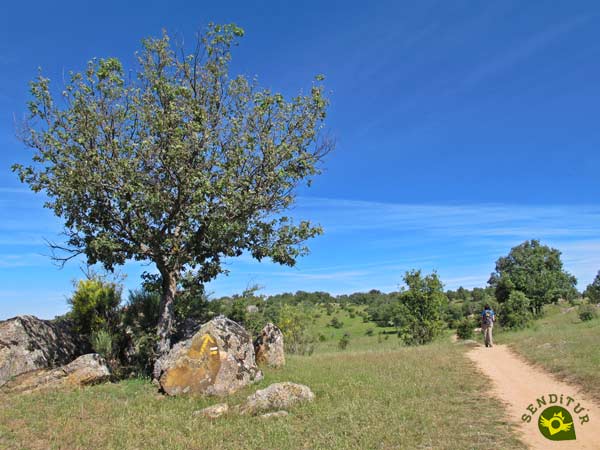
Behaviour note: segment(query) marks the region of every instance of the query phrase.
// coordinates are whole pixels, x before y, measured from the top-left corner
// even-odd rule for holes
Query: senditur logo
[[[538,426],[541,433],[548,439],[556,441],[565,440],[576,440],[575,428],[573,424],[573,420],[571,414],[566,409],[559,406],[553,406],[545,409],[539,416]]]
[[[531,422],[537,413],[541,411],[537,420],[539,432],[546,438],[553,441],[576,440],[575,423],[574,416],[579,419],[579,425],[583,425],[591,420],[584,407],[572,397],[555,394],[550,394],[546,397],[545,395],[536,399],[535,403],[530,404],[527,408],[527,413],[523,414],[522,420],[527,423]],[[566,408],[572,408],[572,413]]]

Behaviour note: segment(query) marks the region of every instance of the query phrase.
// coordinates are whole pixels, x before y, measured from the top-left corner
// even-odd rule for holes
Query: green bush
[[[115,346],[113,337],[108,331],[104,330],[100,330],[93,333],[91,337],[91,344],[94,351],[102,356],[107,360],[112,360],[115,355]]]
[[[368,336],[372,336],[374,332],[373,328],[369,328],[367,329],[365,334]]]
[[[349,344],[350,340],[350,336],[348,333],[344,333],[344,334],[338,343],[338,348],[341,350],[345,350]]]
[[[472,339],[474,334],[475,323],[473,319],[465,318],[458,322],[456,333],[458,338],[463,340]]]
[[[283,305],[279,310],[276,324],[281,330],[284,336],[284,343],[286,351],[293,354],[310,355],[314,350],[314,339],[308,331],[308,326],[310,322],[310,316],[301,307],[289,305]]]
[[[578,307],[578,314],[581,321],[589,321],[598,318],[598,313],[597,309],[594,305],[588,304],[583,304]]]
[[[75,330],[89,339],[93,333],[114,327],[117,319],[118,308],[121,300],[121,292],[116,284],[106,282],[98,278],[79,281],[74,295],[67,301],[73,306],[69,316],[73,321]]]
[[[156,329],[159,317],[160,295],[158,291],[144,289],[140,289],[135,291],[131,291],[122,313],[123,317],[122,319],[125,326],[131,327],[134,331],[145,332]]]
[[[334,328],[339,329],[343,327],[343,322],[338,319],[337,317],[333,317],[328,325]]]

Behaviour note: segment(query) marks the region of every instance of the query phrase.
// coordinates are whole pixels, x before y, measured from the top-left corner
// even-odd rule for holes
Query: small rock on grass
[[[290,414],[286,411],[282,410],[280,411],[279,411],[263,414],[258,417],[265,419],[274,418],[284,417],[289,415]]]
[[[224,403],[220,403],[205,408],[201,410],[195,411],[191,414],[195,417],[201,417],[205,418],[214,419],[218,418],[228,413],[229,409],[228,404]]]

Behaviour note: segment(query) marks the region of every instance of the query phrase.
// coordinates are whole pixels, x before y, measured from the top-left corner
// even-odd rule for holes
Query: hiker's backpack
[[[488,309],[484,310],[482,317],[482,321],[484,325],[488,325],[486,326],[492,325],[493,321],[493,314],[491,310],[486,310]]]

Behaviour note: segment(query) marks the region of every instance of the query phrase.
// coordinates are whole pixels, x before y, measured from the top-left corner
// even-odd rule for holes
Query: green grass
[[[339,307],[335,308],[331,315],[326,315],[326,309],[318,306],[315,310],[316,318],[309,328],[310,332],[317,340],[315,343],[315,353],[333,352],[338,350],[338,343],[345,333],[350,334],[350,343],[345,351],[370,350],[390,350],[397,349],[403,346],[393,327],[377,327],[373,322],[364,322],[362,318],[356,313],[354,318],[346,311]],[[340,328],[335,328],[328,325],[331,321],[333,317],[337,317],[344,325]],[[354,307],[357,313],[363,311],[364,307]],[[322,334],[325,338],[325,341],[320,341],[317,337]],[[373,333],[370,337],[366,334],[370,328]]]
[[[547,310],[546,316],[538,320],[529,328],[521,331],[501,333],[498,337],[498,343],[506,343],[527,359],[558,375],[562,379],[580,384],[591,395],[600,401],[600,319],[583,322],[578,318],[577,309],[565,313],[563,308],[555,306]]]
[[[311,356],[288,356],[288,363],[283,370],[267,370],[263,381],[227,399],[233,405],[255,390],[277,381],[291,381],[307,384],[316,394],[315,402],[294,408],[288,417],[268,421],[254,417],[227,416],[211,422],[191,416],[193,411],[220,401],[214,398],[169,398],[158,395],[153,385],[145,380],[132,380],[92,387],[72,392],[10,396],[0,399],[0,449],[303,449],[523,449],[504,420],[499,403],[485,395],[486,383],[464,356],[465,346],[451,344],[448,339],[419,348],[401,348],[395,335],[380,344],[395,349],[377,350],[377,337],[365,339],[357,335],[350,345],[372,349],[325,352],[326,348]],[[359,325],[348,325],[351,330],[359,331]]]

